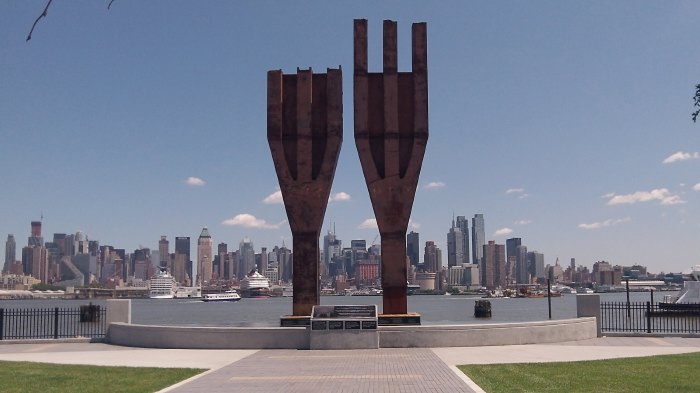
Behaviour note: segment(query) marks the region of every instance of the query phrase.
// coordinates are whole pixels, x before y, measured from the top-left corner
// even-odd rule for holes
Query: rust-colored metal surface
[[[311,314],[312,307],[319,304],[319,237],[326,209],[342,141],[342,73],[340,69],[328,69],[326,74],[313,74],[312,70],[297,70],[297,74],[284,74],[279,70],[268,72],[267,136],[293,238],[293,316],[307,316]]]
[[[381,237],[383,305],[383,314],[407,314],[406,234],[428,137],[427,35],[425,22],[412,24],[412,72],[397,72],[397,35],[396,22],[385,20],[383,26],[383,73],[369,73],[367,69],[367,20],[354,20],[354,132],[356,144]]]

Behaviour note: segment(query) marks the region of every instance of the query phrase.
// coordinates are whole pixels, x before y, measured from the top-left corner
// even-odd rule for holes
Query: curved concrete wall
[[[105,341],[112,344],[135,347],[156,348],[201,349],[309,349],[309,339],[307,330],[303,327],[293,327],[289,328],[277,327],[236,328],[232,327],[200,327],[139,325],[120,323],[114,323],[109,325]]]
[[[380,332],[380,347],[385,348],[438,347],[459,347],[530,344],[559,342],[589,339],[597,337],[596,317],[572,319],[516,323],[473,325],[415,326],[381,327]]]
[[[459,347],[546,343],[589,339],[597,337],[596,318],[589,317],[573,319],[531,322],[476,325],[393,326],[379,327],[379,347],[385,348],[436,347]],[[205,327],[136,325],[123,323],[111,323],[105,341],[116,345],[156,348],[210,349],[309,349],[309,333],[305,327],[271,327],[267,328]]]

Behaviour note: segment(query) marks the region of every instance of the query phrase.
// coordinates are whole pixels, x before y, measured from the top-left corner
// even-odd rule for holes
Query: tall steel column
[[[369,73],[367,69],[367,20],[354,20],[354,132],[356,144],[381,237],[383,305],[383,314],[407,314],[406,234],[428,137],[427,37],[425,23],[412,24],[412,72],[397,72],[397,35],[396,22],[385,20],[383,26],[383,73]]]
[[[313,74],[311,70],[297,70],[297,74],[284,75],[280,70],[268,72],[267,136],[293,237],[293,316],[310,316],[313,306],[319,304],[319,237],[331,189],[342,141],[342,73],[340,69],[328,69],[326,74]]]

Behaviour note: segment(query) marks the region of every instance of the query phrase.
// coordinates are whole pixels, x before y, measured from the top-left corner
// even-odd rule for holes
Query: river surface
[[[292,314],[292,298],[277,297],[275,298],[246,298],[234,303],[207,303],[199,300],[183,299],[132,299],[132,322],[138,324],[207,326],[279,326],[280,316]],[[492,306],[492,318],[474,318],[474,302],[480,297],[470,296],[449,296],[415,295],[408,297],[408,311],[421,314],[422,323],[437,325],[535,321],[548,319],[548,305],[547,298],[497,298],[489,299]],[[26,308],[75,307],[88,303],[88,300],[0,300],[0,308]],[[321,296],[321,305],[355,305],[376,304],[381,312],[382,298],[378,296]],[[551,299],[553,319],[564,319],[576,317],[576,295],[566,295]],[[626,301],[626,293],[604,293],[600,295],[602,301]],[[629,299],[633,302],[650,301],[650,292],[632,292]],[[662,301],[664,294],[677,294],[674,292],[658,292],[654,294],[654,302]],[[92,300],[92,304],[105,305],[105,300]]]

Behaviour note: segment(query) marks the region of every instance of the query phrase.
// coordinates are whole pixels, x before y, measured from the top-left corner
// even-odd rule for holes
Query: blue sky
[[[337,234],[347,245],[351,239],[374,240],[378,230],[362,224],[373,215],[352,134],[352,19],[368,18],[370,71],[381,70],[381,20],[398,20],[400,70],[410,70],[410,24],[421,21],[428,23],[429,106],[430,135],[412,216],[412,227],[444,250],[452,215],[485,214],[487,238],[503,244],[508,237],[521,237],[530,250],[544,252],[546,264],[573,258],[587,266],[600,259],[623,265],[639,263],[655,271],[682,271],[700,261],[700,125],[691,122],[693,86],[700,82],[699,1],[498,1],[388,2],[150,1],[116,0],[108,11],[106,1],[55,1],[28,43],[24,40],[45,1],[0,1],[0,165],[0,238],[12,232],[24,246],[30,222],[44,215],[44,234],[83,232],[102,243],[132,250],[141,245],[156,249],[160,235],[197,237],[202,227],[207,225],[215,242],[227,242],[233,250],[245,235],[253,239],[256,249],[292,242],[283,205],[274,202],[278,186],[266,138],[266,71],[312,67],[317,72],[341,65],[344,71],[344,139],[332,192],[337,198],[327,206],[325,232],[334,221]]]

